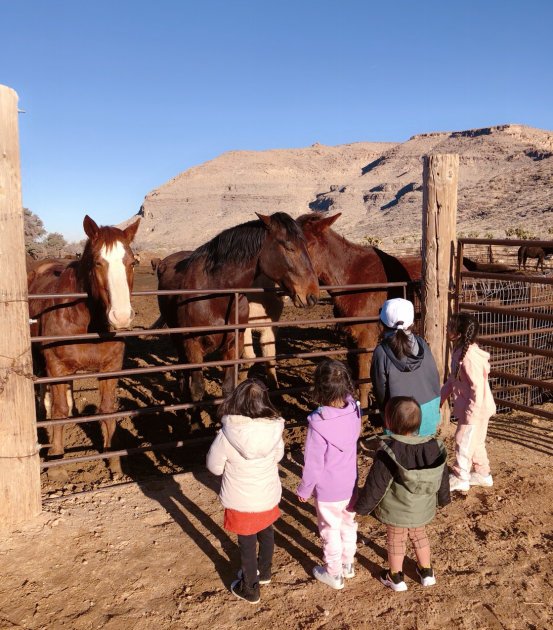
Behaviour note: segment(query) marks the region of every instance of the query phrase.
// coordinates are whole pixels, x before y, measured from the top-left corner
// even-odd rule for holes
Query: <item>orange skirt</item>
[[[226,508],[224,515],[224,527],[226,530],[239,535],[249,535],[256,534],[274,523],[280,516],[280,511],[278,505],[270,510],[262,512],[258,512],[248,513]]]

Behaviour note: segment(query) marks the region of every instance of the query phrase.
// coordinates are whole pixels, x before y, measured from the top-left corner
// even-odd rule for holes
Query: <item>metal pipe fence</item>
[[[492,246],[515,247],[526,245],[551,248],[553,241],[546,241],[499,239],[462,239],[458,240],[458,250],[456,276],[458,280],[455,294],[456,310],[470,312],[479,319],[481,330],[477,341],[491,353],[490,381],[498,409],[513,409],[553,419],[553,413],[544,408],[544,404],[553,399],[553,275],[511,271],[507,265],[504,273],[477,271],[461,271],[463,256],[471,254],[470,246],[487,246],[492,253]]]
[[[113,332],[103,334],[95,333],[65,336],[37,336],[30,338],[33,344],[91,343],[132,337],[165,335],[174,333],[195,334],[218,332],[234,333],[235,337],[252,325],[247,323],[239,324],[238,303],[240,295],[273,291],[282,292],[278,289],[248,288],[227,289],[156,291],[137,291],[132,293],[132,297],[166,295],[181,295],[211,299],[215,296],[233,296],[235,304],[234,315],[235,323],[212,326],[148,329]],[[235,354],[233,359],[192,363],[170,363],[153,367],[130,368],[109,372],[91,372],[68,375],[61,377],[34,377],[36,386],[70,382],[92,378],[116,378],[147,375],[172,371],[216,367],[234,367],[234,378],[236,384],[240,366],[276,361],[280,362],[291,359],[303,359],[310,360],[322,357],[353,355],[372,352],[374,348],[353,349],[349,348],[311,352],[299,352],[252,358],[241,358],[238,354],[239,346],[235,343]],[[148,406],[118,412],[71,417],[37,422],[37,428],[46,428],[58,425],[79,424],[109,420],[117,420],[167,412],[172,413],[184,410],[203,409],[219,405],[223,399],[216,398],[207,401]],[[90,462],[152,451],[186,447],[213,439],[211,435],[206,437],[185,439],[161,444],[154,444],[91,455],[64,458],[41,462],[43,469],[75,463]],[[256,323],[255,328],[270,327],[345,325],[378,322],[378,316],[360,317],[337,317]],[[332,295],[401,288],[405,297],[407,288],[406,281],[382,284],[329,285],[319,287]],[[67,294],[31,294],[28,299],[39,300],[65,300],[69,298],[82,299],[88,296],[82,293]],[[303,393],[310,387],[306,385],[301,387],[281,388],[270,392],[271,396]]]

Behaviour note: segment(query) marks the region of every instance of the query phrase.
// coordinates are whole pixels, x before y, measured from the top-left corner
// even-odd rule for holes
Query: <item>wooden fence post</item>
[[[451,295],[456,237],[457,194],[459,159],[458,154],[425,155],[423,166],[423,202],[422,225],[423,244],[422,269],[423,274],[422,301],[422,333],[433,353],[442,383],[447,373],[448,352],[446,330],[449,315],[451,311]],[[445,404],[442,410],[441,432],[446,435],[451,433],[449,407]]]
[[[0,332],[0,527],[7,528],[35,517],[41,510],[40,465],[37,440],[27,290],[23,211],[22,205],[18,129],[18,97],[15,91],[0,84]]]

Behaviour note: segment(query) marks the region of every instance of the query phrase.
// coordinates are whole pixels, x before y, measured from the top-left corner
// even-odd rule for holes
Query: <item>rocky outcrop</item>
[[[343,212],[336,228],[349,238],[360,241],[366,236],[383,238],[384,245],[392,240],[411,238],[416,241],[420,234],[422,198],[422,156],[431,153],[458,153],[460,158],[459,207],[459,230],[504,235],[505,227],[524,224],[527,230],[543,233],[543,222],[553,225],[551,193],[553,180],[553,133],[519,125],[502,125],[488,128],[451,132],[435,132],[417,135],[402,143],[358,143],[333,147],[316,144],[304,149],[274,150],[260,152],[232,151],[182,173],[148,194],[139,212],[143,217],[137,239],[141,247],[162,252],[195,248],[226,227],[255,218],[254,212],[269,213],[283,210],[294,216],[307,212]]]

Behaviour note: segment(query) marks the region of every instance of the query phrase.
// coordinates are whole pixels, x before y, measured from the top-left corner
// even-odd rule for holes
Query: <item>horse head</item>
[[[87,214],[83,222],[83,227],[88,239],[80,263],[81,275],[92,298],[99,302],[105,313],[108,322],[113,328],[118,329],[128,328],[134,318],[135,314],[130,302],[130,295],[133,285],[134,267],[137,263],[133,252],[130,246],[136,234],[139,225],[140,219],[122,230],[115,227],[98,226]]]
[[[325,271],[329,263],[328,256],[328,244],[326,240],[326,233],[332,225],[341,215],[341,213],[328,217],[323,217],[318,214],[306,214],[301,216],[296,220],[304,235],[310,257],[318,277],[326,276]]]
[[[304,236],[295,221],[287,213],[279,212],[269,216],[256,213],[266,230],[267,234],[259,259],[259,270],[286,290],[291,297],[296,307],[312,307],[318,302],[319,289],[318,280],[308,253]]]

